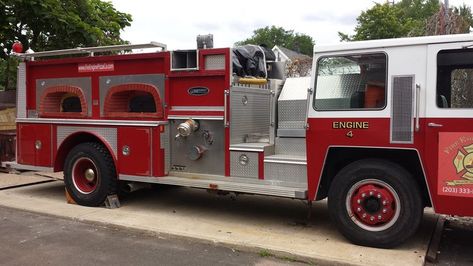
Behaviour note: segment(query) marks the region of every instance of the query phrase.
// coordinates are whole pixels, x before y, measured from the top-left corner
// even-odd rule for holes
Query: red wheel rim
[[[89,194],[96,190],[98,186],[99,182],[99,176],[97,168],[95,164],[90,158],[82,157],[75,161],[72,171],[72,179],[74,186],[77,190],[83,194]]]
[[[383,181],[375,179],[366,179],[355,184],[348,193],[346,203],[348,212],[352,220],[359,226],[364,229],[371,231],[382,231],[392,226],[398,219],[400,212],[400,200],[395,190],[388,184]]]

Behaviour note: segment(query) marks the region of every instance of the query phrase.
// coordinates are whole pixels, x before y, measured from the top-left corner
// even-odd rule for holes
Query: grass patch
[[[267,250],[262,250],[259,252],[259,256],[264,257],[274,257],[274,255]]]

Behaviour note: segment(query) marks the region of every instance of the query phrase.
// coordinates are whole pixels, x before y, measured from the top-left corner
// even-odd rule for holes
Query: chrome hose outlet
[[[192,146],[187,155],[190,160],[195,161],[199,160],[202,156],[206,150],[206,148],[199,145],[196,145],[194,146],[193,147]]]
[[[194,132],[198,130],[199,126],[198,122],[192,119],[190,119],[180,124],[179,125],[177,128],[178,135],[175,137],[185,137],[189,136]]]

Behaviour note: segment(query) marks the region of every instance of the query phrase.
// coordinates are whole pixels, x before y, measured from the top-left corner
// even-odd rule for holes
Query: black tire
[[[107,196],[112,194],[116,194],[118,185],[116,172],[113,159],[104,145],[96,142],[87,142],[75,146],[68,154],[65,161],[64,174],[64,181],[68,192],[77,204],[87,206],[98,206],[103,204]]]
[[[422,198],[417,184],[411,175],[402,167],[389,161],[374,159],[365,159],[350,164],[342,169],[335,177],[330,187],[328,195],[328,205],[331,218],[339,230],[347,239],[356,244],[366,246],[382,248],[389,248],[394,247],[404,242],[416,232],[422,219],[423,211]]]

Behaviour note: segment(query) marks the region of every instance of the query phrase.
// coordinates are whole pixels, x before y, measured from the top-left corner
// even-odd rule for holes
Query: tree
[[[459,32],[464,33],[468,33],[472,31],[473,27],[473,15],[471,7],[470,7],[465,4],[461,5],[463,6],[458,7],[454,7],[453,11],[452,12],[458,16],[462,17],[462,25],[460,25],[460,27]]]
[[[6,28],[2,35],[10,38],[3,38],[12,41],[16,39],[23,41],[27,48],[31,48],[35,50],[44,50],[70,48],[81,46],[90,46],[116,44],[120,44],[125,42],[120,38],[120,30],[130,25],[131,20],[131,15],[117,11],[111,3],[100,1],[102,0],[1,0],[4,4],[5,19],[8,24],[0,26],[2,28]]]
[[[10,48],[14,41],[18,40],[23,43],[25,50],[30,48],[37,51],[71,48],[85,46],[92,46],[122,44],[126,42],[120,38],[120,31],[129,25],[132,20],[131,15],[117,11],[111,3],[98,0],[0,0],[0,40],[6,48]],[[1,49],[0,54],[0,70],[7,62],[8,54]],[[0,84],[5,84],[5,71],[0,71]]]
[[[253,31],[253,35],[251,37],[239,42],[235,43],[235,45],[255,44],[258,45],[263,44],[270,48],[277,45],[311,56],[313,52],[313,47],[315,43],[312,37],[308,35],[299,33],[295,33],[294,30],[286,30],[282,27],[270,26],[272,27],[266,26],[266,27],[257,29]]]
[[[412,21],[403,19],[402,16],[402,11],[398,6],[387,3],[383,4],[377,4],[372,8],[362,12],[360,16],[357,19],[357,25],[355,28],[355,35],[351,36],[341,33],[339,33],[340,38],[345,41],[371,40],[385,38],[394,38],[404,36],[410,31]]]
[[[357,20],[357,24],[355,28],[355,34],[352,36],[338,32],[342,41],[366,40],[405,37],[431,35],[439,31],[439,26],[443,25],[441,19],[443,18],[441,13],[445,11],[438,0],[402,0],[396,3],[375,4],[375,6],[361,13]],[[473,19],[471,15],[471,9],[465,4],[459,8],[455,7],[449,11],[452,15],[451,25],[459,30],[453,31],[447,31],[453,33],[468,33],[471,26],[473,26]]]
[[[377,4],[373,7],[361,13],[357,20],[357,24],[355,28],[355,34],[352,36],[343,33],[339,33],[340,38],[344,41],[357,40],[368,40],[390,38],[395,38],[409,36],[419,36],[424,35],[426,22],[432,15],[436,13],[439,8],[439,4],[438,0],[402,0],[397,3],[391,4],[392,3]]]

